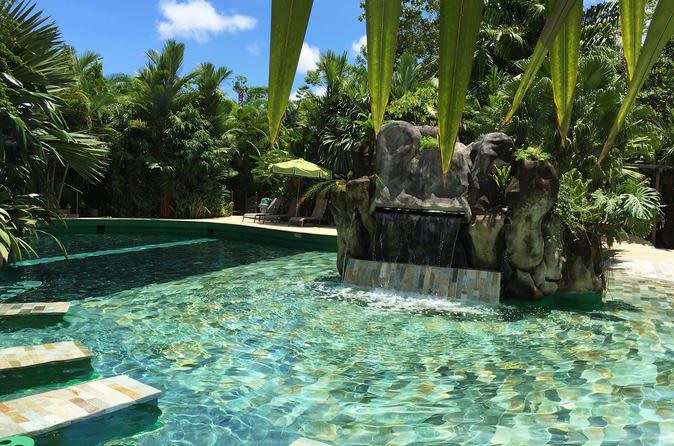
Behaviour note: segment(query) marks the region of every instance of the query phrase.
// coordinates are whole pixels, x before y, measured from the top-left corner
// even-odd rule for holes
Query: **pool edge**
[[[64,220],[65,226],[59,225],[55,233],[60,233],[145,232],[199,234],[220,237],[226,239],[248,241],[258,243],[269,243],[275,246],[330,252],[337,252],[337,239],[336,235],[310,233],[281,229],[233,224],[224,222],[191,220],[138,219],[128,218],[69,218]]]

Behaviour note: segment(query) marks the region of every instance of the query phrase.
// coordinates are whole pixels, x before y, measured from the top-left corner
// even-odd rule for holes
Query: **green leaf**
[[[599,164],[603,161],[619,133],[621,128],[652,68],[667,43],[674,35],[674,0],[660,0],[657,5],[652,17],[648,32],[631,81],[628,87],[627,95],[620,108],[616,119],[610,131],[599,158]]]
[[[438,120],[439,146],[441,153],[443,174],[449,170],[463,112],[472,69],[476,40],[479,32],[483,8],[483,2],[479,0],[441,0],[440,5],[439,77]]]
[[[530,59],[521,81],[514,97],[513,102],[502,124],[505,125],[513,116],[523,99],[526,92],[532,83],[550,48],[555,37],[565,24],[568,16],[574,8],[582,0],[559,0],[555,2],[553,7],[549,14],[533,53]]]
[[[554,39],[550,48],[550,62],[553,97],[556,109],[558,126],[563,146],[566,142],[572,113],[573,102],[575,94],[579,68],[581,27],[581,22],[583,11],[583,6],[581,2],[576,2],[568,16],[566,21]],[[550,0],[549,4],[553,5],[561,0]]]
[[[619,4],[620,12],[620,20],[623,48],[629,79],[632,80],[635,71],[641,48],[644,25],[645,11],[647,0],[620,0]]]
[[[0,259],[1,257],[3,263],[5,263],[8,261],[9,257],[9,252],[10,254],[8,247],[3,244],[0,244]]]
[[[307,26],[312,7],[313,0],[272,0],[271,38],[269,77],[268,106],[268,119],[270,144],[273,145],[278,135],[282,119],[286,109],[297,68]]]
[[[371,101],[371,107],[375,132],[377,135],[383,123],[386,107],[388,103],[391,89],[397,44],[397,36],[402,8],[401,0],[367,0],[365,5],[366,11],[367,35],[368,85]]]
[[[10,74],[5,72],[1,72],[3,73],[0,73],[7,83],[13,87],[18,88],[23,88],[23,84],[13,76]]]

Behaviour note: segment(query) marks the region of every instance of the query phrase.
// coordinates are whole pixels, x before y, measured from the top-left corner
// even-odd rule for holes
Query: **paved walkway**
[[[232,217],[227,217],[208,219],[202,219],[197,221],[222,223],[224,224],[272,229],[289,232],[311,234],[337,236],[337,231],[335,227],[321,226],[306,226],[302,227],[285,223],[255,223],[248,219],[242,222],[242,216],[230,216]]]
[[[610,264],[611,269],[617,271],[622,271],[628,274],[657,280],[674,282],[674,249],[657,249],[651,245],[646,243],[623,242],[617,245],[611,250],[612,258]]]

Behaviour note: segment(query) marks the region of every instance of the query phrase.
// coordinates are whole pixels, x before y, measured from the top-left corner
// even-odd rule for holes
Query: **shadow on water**
[[[510,308],[509,317],[519,319],[526,316],[543,317],[547,316],[551,311],[560,311],[587,315],[590,319],[618,322],[626,320],[609,312],[619,311],[641,311],[636,307],[628,303],[619,301],[604,301],[604,293],[557,293],[539,300],[523,300],[509,299],[501,302]]]
[[[74,424],[56,431],[47,433],[34,438],[36,445],[63,446],[91,446],[103,444],[117,444],[121,445],[138,444],[137,442],[127,443],[117,443],[113,441],[153,431],[161,427],[160,417],[162,413],[158,406],[152,403],[134,405],[133,406],[111,414]]]
[[[40,366],[19,370],[0,373],[0,397],[8,396],[13,393],[25,390],[30,390],[32,394],[50,390],[56,388],[61,388],[81,382],[93,379],[96,375],[89,359],[56,366]]]
[[[27,315],[23,316],[14,316],[0,317],[0,333],[5,333],[25,329],[59,328],[66,328],[70,326],[70,323],[65,320],[63,315]]]
[[[109,255],[80,259],[56,261],[42,264],[3,268],[0,272],[0,282],[20,284],[21,283],[40,284],[40,286],[31,285],[22,292],[12,290],[11,294],[4,295],[0,293],[0,301],[15,302],[42,302],[79,300],[93,296],[111,294],[132,288],[178,280],[191,276],[209,273],[224,269],[294,254],[298,251],[292,249],[242,242],[216,240],[209,242]]]

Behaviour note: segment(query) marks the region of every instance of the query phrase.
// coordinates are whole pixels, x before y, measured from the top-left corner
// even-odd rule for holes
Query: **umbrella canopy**
[[[294,176],[318,179],[328,179],[332,178],[332,173],[328,170],[321,167],[315,164],[301,158],[293,160],[272,164],[269,166],[269,170],[273,173],[290,176]]]

